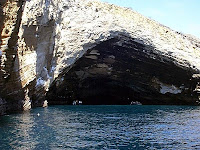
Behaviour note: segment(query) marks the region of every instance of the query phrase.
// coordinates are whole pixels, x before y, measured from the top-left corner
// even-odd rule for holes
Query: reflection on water
[[[140,150],[147,149],[200,149],[200,126],[199,128],[200,120],[200,107],[190,106],[56,106],[43,109],[44,108],[37,108],[25,113],[0,117],[0,149],[43,149],[100,149],[142,149]]]
[[[32,131],[32,127],[34,126],[34,122],[33,118],[30,113],[31,112],[25,112],[27,113],[16,115],[18,116],[6,116],[1,118],[0,121],[1,121],[0,126],[1,131],[0,132],[1,140],[0,145],[3,149],[4,146],[10,149],[19,149],[34,148],[35,144],[35,140],[33,140],[30,134]]]
[[[31,112],[27,112],[23,114],[22,114],[17,118],[15,118],[15,121],[19,122],[13,125],[14,130],[11,132],[13,136],[14,137],[9,139],[10,145],[12,149],[25,149],[29,147],[30,148],[35,148],[36,143],[35,139],[34,141],[30,134],[32,131],[32,127],[34,126],[34,122],[33,118],[30,113]],[[18,145],[17,147],[15,146]]]

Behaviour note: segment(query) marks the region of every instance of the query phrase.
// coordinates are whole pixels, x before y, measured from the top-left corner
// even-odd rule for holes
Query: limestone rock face
[[[152,99],[156,96],[148,96],[147,90],[153,88],[153,92],[158,92],[157,96],[162,95],[161,98],[165,99],[164,95],[170,93],[175,95],[188,90],[191,96],[199,80],[193,80],[192,75],[200,73],[200,44],[199,40],[172,30],[127,8],[123,8],[93,0],[34,0],[28,1],[16,0],[7,1],[5,0],[1,2],[1,21],[0,25],[1,33],[0,58],[1,56],[0,89],[0,107],[11,110],[23,108],[27,106],[42,106],[47,92],[51,95],[55,92],[58,97],[60,92],[51,89],[69,85],[63,85],[74,73],[78,76],[76,84],[81,80],[83,74],[92,74],[96,79],[99,75],[114,82],[117,80],[117,84],[121,83],[123,78],[127,79],[125,83],[130,82],[128,89],[132,92],[137,93],[134,88],[129,89],[134,86],[139,88],[145,84],[149,83],[144,92],[148,98],[144,98],[143,102],[147,103],[148,99]],[[150,73],[152,69],[147,69],[151,66],[159,68],[155,74]],[[195,96],[190,97],[188,103],[195,104]],[[81,59],[87,59],[92,62],[87,65],[76,65],[78,64],[88,62]],[[72,71],[74,66],[82,66],[82,68]],[[66,97],[63,103],[72,103]],[[126,68],[122,62],[132,64]],[[133,82],[140,79],[143,80],[141,84]],[[96,67],[88,70],[91,66],[93,62]],[[142,77],[141,74],[145,74],[145,69],[148,77]],[[99,44],[106,49],[110,48],[106,51],[100,48]],[[172,77],[178,78],[183,75],[177,82]],[[104,61],[99,60],[99,55],[101,56],[105,53],[105,56],[100,58]],[[117,68],[117,65],[127,69],[126,70]],[[133,65],[144,69],[134,69]],[[119,55],[125,58],[118,58]],[[114,52],[119,49],[119,53]],[[165,67],[169,69],[165,72]],[[143,90],[139,90],[140,95]],[[115,73],[112,72],[112,66]],[[59,103],[57,100],[53,103]],[[125,73],[119,74],[120,71]],[[14,105],[11,107],[10,102]],[[123,60],[127,57],[127,61]],[[165,73],[169,75],[163,76]],[[131,78],[130,74],[134,75]],[[115,87],[114,84],[110,87]],[[91,52],[90,56],[88,52]]]
[[[22,109],[24,101],[24,92],[21,86],[21,84],[18,67],[17,46],[19,28],[21,23],[22,13],[23,8],[24,4],[22,0],[4,0],[0,1],[0,33],[0,114],[2,114],[6,112],[15,111]]]
[[[132,104],[138,104],[137,102],[144,104],[163,104],[167,105],[174,104],[184,105],[187,104],[191,105],[198,104],[197,97],[195,90],[198,91],[194,79],[191,80],[192,73],[174,65],[173,62],[164,59],[159,55],[155,54],[152,47],[148,46],[132,41],[132,37],[126,37],[115,38],[102,42],[90,50],[88,50],[86,54],[75,63],[68,73],[64,74],[60,79],[58,78],[52,85],[47,95],[47,98],[50,104],[72,104],[74,100],[78,100],[88,105],[93,104],[102,104],[106,105],[113,104],[127,105]],[[154,58],[153,60],[146,52],[149,51]],[[197,78],[199,75],[193,75],[193,78]]]

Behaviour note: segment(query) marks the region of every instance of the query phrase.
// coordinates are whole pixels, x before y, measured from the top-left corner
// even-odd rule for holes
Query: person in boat
[[[74,102],[73,100],[73,105],[82,105],[82,101],[76,100]]]
[[[141,105],[143,104],[138,101],[131,101],[131,104],[129,105]]]

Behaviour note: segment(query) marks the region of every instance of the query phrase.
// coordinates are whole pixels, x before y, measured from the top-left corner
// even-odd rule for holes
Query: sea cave
[[[64,73],[56,80],[52,84],[47,94],[47,99],[50,105],[57,104],[72,104],[74,100],[82,101],[84,105],[128,105],[132,102],[139,102],[145,105],[183,105],[196,104],[196,97],[194,91],[196,83],[192,79],[193,72],[179,67],[172,61],[156,53],[153,46],[147,46],[142,43],[142,41],[139,42],[129,37],[120,38],[113,38],[100,43],[86,52],[84,56],[77,61],[68,72]]]

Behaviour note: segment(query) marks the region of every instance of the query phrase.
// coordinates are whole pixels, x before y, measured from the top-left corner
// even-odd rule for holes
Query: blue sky
[[[100,0],[102,1],[112,3],[121,6],[126,7],[130,7],[134,10],[142,14],[147,17],[151,18],[177,31],[183,32],[183,33],[195,35],[196,37],[200,38],[200,0]]]

